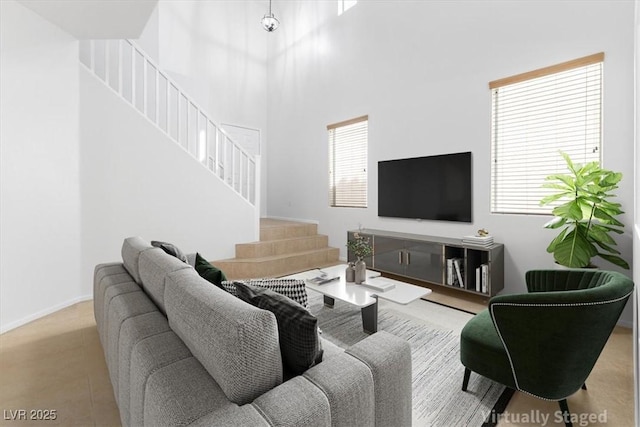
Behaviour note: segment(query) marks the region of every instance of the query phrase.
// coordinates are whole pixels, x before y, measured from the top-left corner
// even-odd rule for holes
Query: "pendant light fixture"
[[[272,32],[276,30],[279,26],[280,22],[279,21],[274,15],[272,12],[271,7],[271,0],[269,0],[269,13],[264,15],[264,16],[261,21],[263,28],[268,32]]]

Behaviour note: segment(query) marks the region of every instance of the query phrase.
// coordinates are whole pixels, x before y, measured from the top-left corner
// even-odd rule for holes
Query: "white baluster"
[[[123,51],[122,40],[118,40],[118,92],[122,97],[123,95]]]

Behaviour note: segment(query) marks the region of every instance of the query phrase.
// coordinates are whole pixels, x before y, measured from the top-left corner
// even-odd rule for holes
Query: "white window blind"
[[[541,187],[547,175],[569,172],[559,151],[566,152],[576,164],[600,160],[601,144],[602,72],[604,54],[600,53],[587,57],[489,83],[492,90],[492,134],[491,213],[550,214],[553,206],[540,206],[539,201],[551,191]]]
[[[368,115],[358,118],[327,126],[329,141],[329,204],[333,207],[352,207],[367,208],[367,157],[368,135]]]

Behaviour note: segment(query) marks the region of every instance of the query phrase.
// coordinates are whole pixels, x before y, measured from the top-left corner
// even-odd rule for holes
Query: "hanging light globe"
[[[280,22],[279,21],[272,12],[271,7],[271,0],[269,2],[269,13],[265,14],[261,21],[263,28],[268,32],[272,32],[276,30],[279,26]]]
[[[263,28],[268,32],[272,32],[276,30],[279,26],[279,20],[271,13],[265,15],[264,16],[261,21],[262,23]]]

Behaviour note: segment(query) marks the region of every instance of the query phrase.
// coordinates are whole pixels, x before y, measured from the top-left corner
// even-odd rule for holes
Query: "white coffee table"
[[[310,270],[284,277],[290,279],[301,279],[305,281],[308,288],[323,294],[325,306],[333,308],[336,299],[361,308],[364,332],[373,333],[377,332],[378,316],[378,298],[405,305],[431,293],[430,289],[387,278],[374,279],[374,281],[382,281],[395,284],[395,288],[385,291],[377,290],[367,286],[353,283],[347,283],[345,279],[346,264],[326,268]],[[328,278],[339,277],[337,280],[322,284],[316,284],[308,281],[319,276],[324,272]],[[367,270],[366,277],[371,278],[381,276],[378,272]]]

